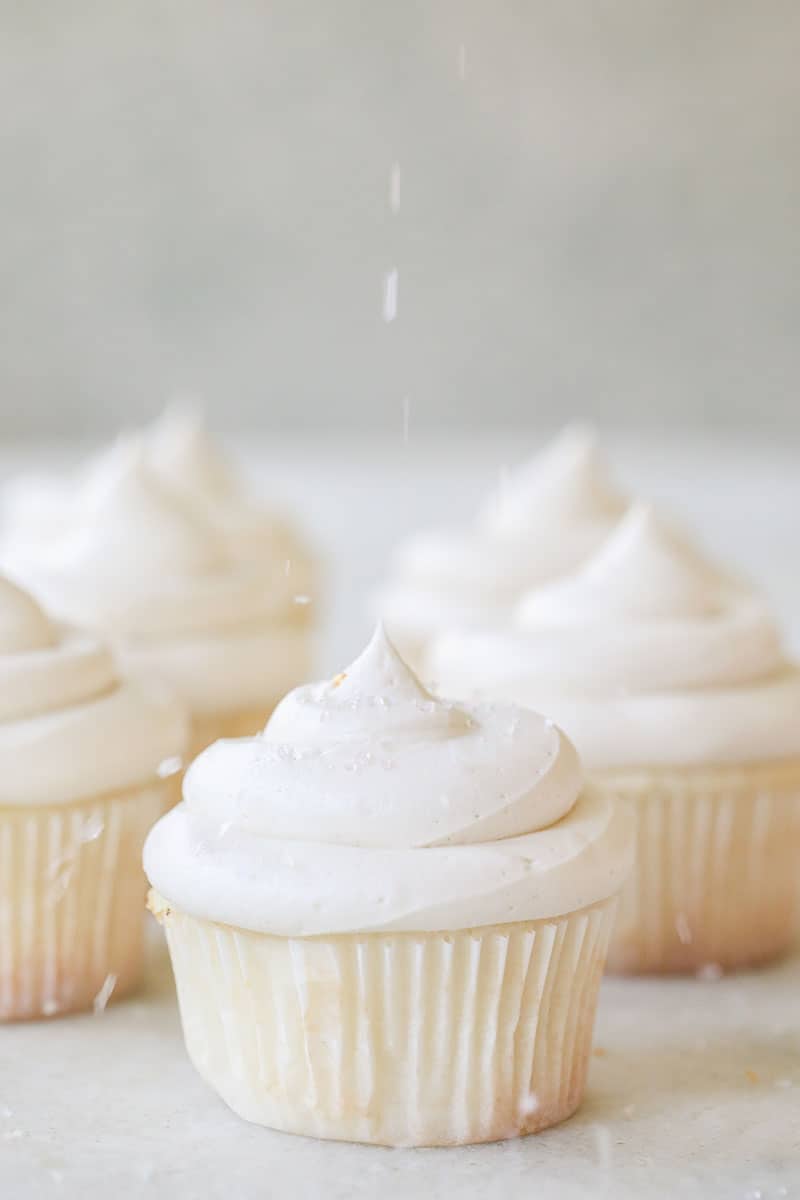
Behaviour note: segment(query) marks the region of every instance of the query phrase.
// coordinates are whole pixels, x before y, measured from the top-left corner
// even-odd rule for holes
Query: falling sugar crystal
[[[401,177],[399,164],[395,162],[391,167],[389,187],[389,206],[392,213],[396,215],[400,207],[400,189]]]
[[[611,1138],[608,1128],[603,1125],[597,1124],[593,1126],[593,1133],[597,1151],[599,1165],[605,1169],[611,1167],[612,1157]]]
[[[93,1005],[94,1014],[98,1015],[104,1012],[116,985],[117,977],[115,973],[109,973],[106,977],[102,986],[94,998]]]
[[[460,43],[458,50],[458,74],[461,81],[466,80],[467,68],[467,60],[466,47],[464,43]]]
[[[305,594],[298,594],[293,597],[293,602],[298,605],[303,606],[309,605],[311,602],[311,597]]]
[[[682,911],[676,915],[675,924],[678,937],[681,943],[685,945],[690,944],[692,940],[692,935],[687,916]]]
[[[183,764],[180,756],[173,756],[162,761],[159,765],[157,771],[159,778],[167,778],[177,774],[182,768]]]
[[[384,276],[383,287],[383,296],[382,313],[385,323],[391,323],[396,319],[398,308],[398,296],[399,274],[397,268],[393,268]]]
[[[85,821],[81,830],[80,838],[82,843],[86,843],[94,841],[99,838],[104,829],[104,821],[98,814],[89,818]]]
[[[286,558],[284,565],[284,574],[288,577],[290,573],[292,564],[290,559]]]

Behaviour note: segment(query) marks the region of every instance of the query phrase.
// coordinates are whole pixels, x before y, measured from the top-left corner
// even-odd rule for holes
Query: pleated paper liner
[[[609,970],[626,973],[717,972],[761,964],[784,953],[793,941],[800,865],[800,762],[721,769],[641,770],[594,775],[594,783],[631,802],[638,822],[636,863],[628,883],[623,890],[609,953]]]
[[[138,981],[142,962],[143,912],[146,884],[141,865],[142,848],[147,832],[168,807],[173,780],[166,780],[147,787],[67,805],[0,807],[0,1020],[49,1017],[102,1004],[129,991]]]
[[[243,1118],[281,1130],[320,1137],[395,1145],[459,1144],[508,1138],[539,1130],[571,1116],[583,1097],[596,1003],[615,907],[613,898],[562,918],[450,933],[358,935],[288,938],[253,933],[184,915],[152,891],[150,905],[165,927],[174,970],[187,1050],[199,1073]]]

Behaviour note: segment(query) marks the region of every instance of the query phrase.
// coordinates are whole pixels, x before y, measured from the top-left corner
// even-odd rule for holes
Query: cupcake
[[[786,949],[792,937],[792,912],[800,863],[800,670],[785,658],[776,629],[761,600],[744,584],[708,562],[646,507],[635,507],[597,555],[573,576],[532,592],[520,603],[514,627],[490,633],[451,632],[434,645],[429,666],[434,677],[453,694],[476,695],[548,710],[573,739],[595,786],[607,795],[629,798],[638,816],[637,866],[622,897],[608,964],[624,972],[663,972],[742,967],[771,959]]]
[[[182,709],[161,693],[119,675],[109,651],[92,636],[53,624],[31,598],[5,579],[0,582],[0,1020],[46,1017],[92,1006],[96,997],[120,996],[135,986],[141,970],[145,884],[140,857],[146,832],[169,806],[187,735]]]
[[[510,474],[479,512],[471,527],[421,532],[408,538],[395,551],[388,580],[376,593],[373,604],[405,658],[420,669],[430,640],[447,629],[480,627],[506,621],[519,597],[533,586],[568,572],[594,552],[613,528],[627,506],[608,481],[591,431],[572,426],[539,455]]]
[[[150,471],[198,510],[202,517],[224,537],[234,557],[248,564],[265,560],[280,564],[296,596],[318,602],[318,580],[311,551],[300,533],[284,514],[262,504],[252,495],[208,431],[198,413],[189,407],[172,405],[152,426],[137,434],[122,434],[112,446],[92,458],[79,472],[23,474],[11,479],[3,489],[3,529],[6,560],[13,564],[20,555],[24,559],[33,547],[52,545],[81,523],[98,490],[102,494],[108,477],[116,474],[119,460],[128,456],[132,444],[137,443]],[[309,623],[315,608],[301,604],[300,618]]]
[[[258,731],[284,693],[308,676],[311,646],[306,605],[298,603],[283,560],[266,555],[244,563],[223,531],[180,489],[151,467],[149,454],[139,438],[126,441],[95,475],[68,530],[51,544],[32,546],[14,555],[13,570],[61,619],[96,630],[109,639],[126,668],[166,681],[192,715],[191,756],[218,737],[242,735]]]
[[[628,873],[633,842],[627,812],[612,799],[584,788],[575,750],[550,720],[512,706],[458,706],[428,693],[379,629],[359,660],[333,680],[297,689],[283,700],[260,737],[215,743],[194,762],[184,781],[184,801],[149,834],[144,857],[152,909],[164,925],[171,954],[188,1054],[201,1075],[243,1118],[281,1130],[329,1138],[397,1145],[455,1144],[511,1137],[550,1126],[574,1113],[583,1095],[596,998],[619,889]]]

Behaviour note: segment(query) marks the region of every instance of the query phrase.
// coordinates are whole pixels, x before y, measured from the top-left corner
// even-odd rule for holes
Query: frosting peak
[[[187,403],[169,405],[158,421],[152,427],[149,434],[149,458],[154,469],[163,476],[175,478],[193,496],[206,502],[211,499],[229,502],[240,499],[241,490],[233,471],[209,434],[198,410]]]
[[[479,514],[478,526],[492,536],[517,538],[552,522],[567,521],[592,524],[615,519],[624,509],[625,503],[609,484],[599,452],[596,435],[589,427],[571,426],[565,429],[554,442],[532,459],[509,474]]]
[[[479,511],[474,522],[459,528],[422,531],[406,539],[394,554],[392,577],[376,596],[375,607],[399,641],[420,662],[426,642],[448,629],[484,627],[506,619],[527,589],[553,580],[574,569],[599,547],[621,516],[626,503],[609,484],[593,433],[583,428],[571,428],[527,463],[514,469]]]
[[[75,540],[75,553],[82,559],[92,559],[117,569],[125,565],[136,570],[179,572],[183,570],[202,571],[225,565],[227,558],[223,541],[211,526],[174,490],[169,488],[149,465],[143,439],[134,437],[120,442],[98,472],[86,494],[84,517]]]
[[[657,621],[707,617],[719,612],[725,596],[731,590],[727,579],[719,574],[657,516],[650,506],[639,504],[632,507],[609,539],[585,565],[573,575],[532,592],[519,604],[519,621],[522,626],[549,623],[560,625],[581,619],[593,625],[613,617]]]
[[[573,911],[616,890],[628,866],[628,830],[612,805],[581,793],[581,770],[573,747],[553,723],[534,713],[508,706],[452,704],[426,692],[379,627],[363,654],[335,679],[298,689],[283,700],[260,737],[214,743],[192,765],[184,782],[184,803],[151,833],[144,859],[150,879],[162,894],[187,911],[251,929],[294,935],[378,929],[453,929]]]
[[[330,680],[295,690],[278,705],[262,736],[269,742],[301,739],[308,744],[329,743],[339,740],[378,738],[385,744],[398,738],[428,739],[451,736],[470,727],[470,719],[453,705],[432,696],[403,660],[379,623],[366,648],[351,666]]]

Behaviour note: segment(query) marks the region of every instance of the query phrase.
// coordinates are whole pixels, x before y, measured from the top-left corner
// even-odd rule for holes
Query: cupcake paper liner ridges
[[[563,917],[448,933],[397,933],[288,938],[248,932],[181,913],[153,891],[149,903],[166,928],[188,1053],[200,1073],[243,1118],[281,1130],[320,1137],[395,1145],[439,1145],[496,1140],[533,1132],[565,1119],[577,1109],[584,1091],[596,1002],[616,904],[613,898]]]
[[[724,970],[754,965],[773,959],[787,949],[794,936],[800,854],[800,763],[709,769],[655,769],[599,774],[594,782],[633,803],[638,825],[636,862],[631,878],[623,890],[609,953],[609,970],[630,973]]]
[[[141,850],[148,830],[168,807],[171,782],[67,805],[0,807],[0,1020],[47,1017],[104,1004],[108,998],[121,996],[138,982],[142,957],[144,900],[146,885],[141,865]]]

